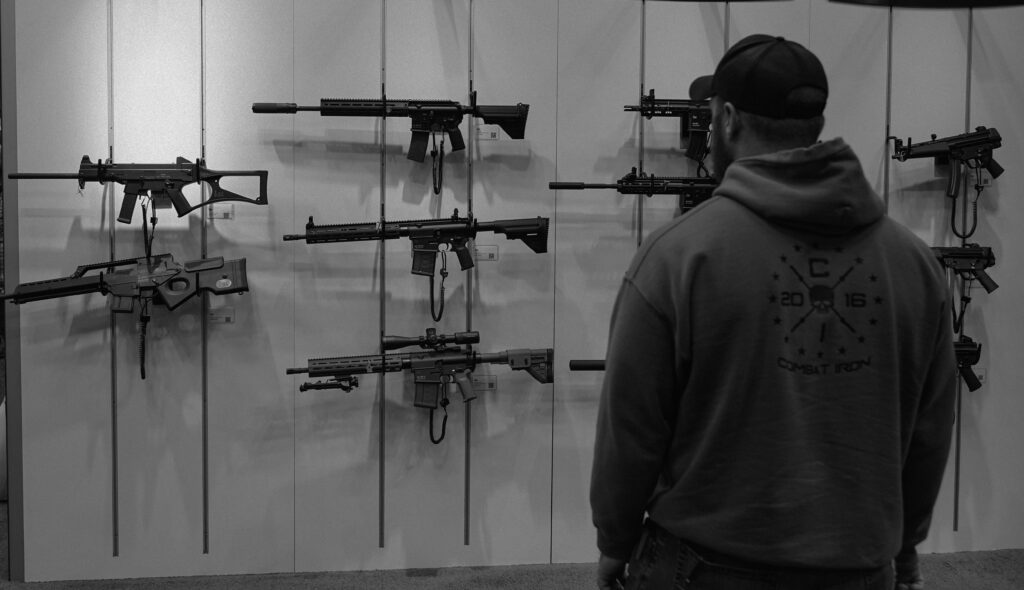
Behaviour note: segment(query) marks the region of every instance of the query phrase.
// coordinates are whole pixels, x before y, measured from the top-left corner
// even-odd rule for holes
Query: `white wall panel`
[[[204,2],[205,90],[205,143],[208,166],[218,170],[268,170],[268,206],[234,203],[225,204],[233,217],[210,220],[207,228],[208,256],[246,259],[249,293],[208,298],[211,311],[231,321],[212,321],[208,324],[209,554],[218,571],[290,571],[294,569],[296,494],[296,389],[284,370],[296,364],[296,295],[295,260],[305,256],[305,245],[285,244],[280,236],[293,232],[296,215],[292,168],[294,148],[285,143],[299,119],[288,115],[258,115],[251,112],[252,102],[293,100],[292,76],[295,27],[292,1],[281,0]],[[223,187],[251,198],[258,194],[257,180],[224,178]]]
[[[590,519],[589,484],[597,404],[602,373],[568,371],[569,359],[604,359],[609,318],[619,283],[637,245],[636,200],[644,197],[624,196],[612,190],[556,191],[557,221],[554,246],[556,265],[554,306],[556,346],[552,509],[552,559],[556,562],[588,562],[596,558],[595,533]],[[558,137],[557,180],[612,184],[638,163],[637,116],[622,109],[637,100],[640,60],[641,2],[565,0],[559,2],[557,131]]]
[[[514,4],[499,0],[474,0],[474,85],[491,104],[530,104],[525,139],[513,140],[502,134],[498,140],[477,140],[474,146],[473,189],[474,215],[480,220],[548,217],[553,228],[555,220],[554,194],[546,185],[554,179],[556,158],[557,4],[546,0],[525,0]],[[476,375],[493,375],[498,390],[484,394],[471,404],[470,540],[474,563],[542,563],[550,560],[552,385],[538,383],[524,371],[511,371],[508,366],[494,365],[477,369]],[[548,237],[548,253],[536,254],[520,241],[491,233],[480,233],[475,244],[497,247],[498,261],[479,261],[474,272],[472,328],[481,334],[480,352],[493,352],[519,348],[553,348],[553,299],[555,261],[553,232]],[[528,36],[537,38],[537,42],[523,43]]]
[[[28,579],[98,576],[109,567],[112,552],[110,346],[106,297],[92,294],[20,305],[22,375],[20,396],[22,405],[25,575]],[[71,7],[59,1],[20,3],[16,8],[18,137],[4,136],[18,143],[19,172],[76,172],[82,156],[107,157],[107,16],[104,1],[80,2]],[[18,209],[7,213],[18,217],[21,244],[5,244],[8,248],[19,247],[20,283],[68,276],[79,265],[109,259],[104,192],[95,182],[81,191],[74,180],[20,180]]]
[[[106,158],[109,140],[117,162],[169,162],[203,155],[213,170],[269,170],[269,205],[224,204],[204,226],[198,211],[182,219],[161,209],[154,248],[184,261],[207,255],[247,259],[250,293],[209,298],[204,381],[203,304],[195,300],[173,312],[156,308],[150,327],[146,381],[138,376],[134,317],[117,317],[113,330],[104,297],[88,295],[20,306],[26,575],[28,580],[427,567],[593,561],[597,554],[588,498],[595,421],[602,372],[568,372],[568,360],[604,358],[611,305],[639,240],[676,215],[676,198],[623,196],[612,190],[550,191],[550,180],[613,183],[637,165],[658,176],[693,176],[697,167],[683,156],[678,119],[647,120],[622,108],[638,101],[641,84],[661,98],[687,98],[691,79],[711,71],[729,43],[751,33],[780,34],[809,46],[824,62],[832,86],[823,137],[844,136],[880,193],[888,180],[890,213],[931,244],[951,243],[944,173],[925,160],[894,162],[885,135],[886,108],[891,107],[891,134],[922,140],[982,124],[1000,129],[1004,142],[995,156],[1008,170],[982,194],[977,241],[996,250],[998,292],[975,292],[966,332],[983,342],[984,388],[964,399],[960,531],[952,531],[952,472],[947,475],[925,552],[1020,547],[1024,516],[1017,505],[1024,487],[1015,455],[1021,401],[1014,394],[1021,325],[1017,227],[1024,213],[1013,196],[1024,126],[1016,108],[1024,91],[1019,55],[1024,9],[995,9],[967,10],[894,10],[891,93],[887,96],[889,10],[804,0],[724,4],[614,0],[326,0],[52,1],[17,2],[18,150],[20,171],[74,172],[82,155]],[[442,333],[479,330],[478,351],[554,347],[555,385],[543,385],[502,365],[479,367],[498,387],[466,406],[452,390],[446,440],[435,447],[428,439],[428,411],[414,407],[411,374],[363,375],[356,390],[297,391],[304,378],[284,373],[315,357],[378,354],[381,334],[420,336],[430,326]],[[447,217],[455,210],[482,220],[545,216],[551,221],[547,255],[487,232],[475,242],[500,254],[465,273],[449,254],[444,319],[431,321],[427,278],[411,274],[410,240],[310,245],[281,237],[302,232],[309,215],[322,224]],[[447,154],[441,195],[431,192],[431,163],[407,160],[411,120],[251,113],[254,101],[316,105],[321,98],[380,98],[429,99],[469,100],[471,80],[481,104],[530,104],[525,140],[477,138],[468,119],[460,127],[471,150]],[[53,278],[111,255],[109,205],[120,206],[122,186],[78,188],[73,181],[19,180],[20,282]],[[117,257],[142,255],[141,210],[131,226],[115,223]],[[203,392],[208,417],[209,554],[203,554]],[[118,500],[113,504],[111,391],[117,388]],[[228,179],[224,187],[250,196],[258,190],[255,181]],[[113,557],[114,508],[119,515],[119,557]]]
[[[1007,170],[980,195],[978,229],[970,241],[993,248],[997,264],[989,272],[1001,287],[990,295],[980,288],[973,289],[971,306],[963,332],[982,343],[982,357],[978,367],[987,377],[983,388],[973,393],[964,390],[960,495],[958,532],[951,532],[949,499],[940,505],[943,515],[936,519],[934,540],[927,545],[935,551],[1000,549],[1021,546],[1022,518],[1018,503],[1024,488],[1019,452],[1023,435],[1014,423],[1024,410],[1018,386],[1024,376],[1019,360],[1023,317],[1017,304],[1022,297],[1021,256],[1024,246],[1019,228],[1024,212],[1017,190],[1024,179],[1020,164],[1024,159],[1024,120],[1017,107],[1024,92],[1024,69],[1019,59],[1019,32],[1024,24],[1024,8],[974,10],[970,77],[969,130],[979,125],[997,128],[1002,137],[1002,145],[993,155]]]

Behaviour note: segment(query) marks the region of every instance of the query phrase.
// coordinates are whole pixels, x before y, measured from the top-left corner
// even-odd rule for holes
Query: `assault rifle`
[[[120,164],[100,159],[94,164],[87,155],[82,158],[79,173],[14,173],[7,176],[11,179],[77,179],[80,188],[84,188],[86,182],[115,182],[124,185],[124,195],[117,220],[122,223],[130,223],[138,197],[152,194],[152,198],[164,198],[169,199],[179,217],[207,204],[228,201],[246,202],[261,205],[267,205],[267,170],[243,171],[216,171],[205,168],[205,160],[199,159],[195,164],[180,156],[174,164]],[[224,176],[258,176],[260,180],[259,196],[255,199],[246,197],[221,188],[220,181]],[[211,188],[211,198],[192,206],[181,191],[185,185],[205,181]]]
[[[710,198],[718,183],[713,177],[659,177],[644,173],[639,175],[635,166],[631,171],[615,183],[549,182],[549,189],[558,190],[615,189],[621,194],[654,196],[652,195],[679,195],[680,209],[684,212],[702,203]]]
[[[938,139],[932,134],[932,141],[914,144],[909,137],[905,146],[900,139],[894,138],[894,154],[891,158],[901,161],[918,158],[935,158],[936,162],[942,164],[947,163],[951,165],[950,176],[946,192],[948,197],[956,197],[960,190],[964,168],[974,169],[984,167],[994,179],[1000,176],[1004,170],[992,156],[993,150],[1001,146],[1001,137],[996,129],[979,126],[976,131]]]
[[[986,291],[990,293],[998,288],[998,284],[986,273],[985,269],[995,265],[995,257],[990,247],[982,247],[977,244],[967,244],[962,247],[932,247],[933,252],[944,266],[954,271],[963,278],[972,279],[977,279]]]
[[[708,100],[672,99],[655,99],[655,89],[650,89],[648,96],[640,95],[640,105],[625,105],[624,110],[630,112],[638,112],[647,119],[654,117],[675,117],[681,120],[681,136],[690,138],[685,153],[686,157],[699,161],[703,161],[707,154],[711,120],[710,104]]]
[[[605,371],[605,359],[575,359],[569,361],[569,367],[570,371]]]
[[[145,350],[147,325],[150,319],[150,306],[156,302],[172,311],[192,297],[204,291],[219,295],[247,292],[246,258],[226,261],[221,257],[195,260],[180,264],[174,261],[171,253],[151,256],[81,265],[68,277],[19,284],[13,292],[0,295],[0,300],[10,300],[16,304],[96,292],[108,295],[108,305],[114,313],[133,313],[136,301],[140,302],[139,336],[140,376],[145,379]],[[91,270],[109,270],[90,275],[85,274]],[[118,270],[110,270],[118,267],[131,267]]]
[[[972,367],[980,360],[981,344],[974,341],[969,337],[961,335],[958,341],[954,343],[958,371],[967,386],[969,391],[975,391],[981,387],[981,382]]]
[[[408,117],[412,119],[412,138],[407,158],[419,162],[424,160],[430,135],[439,132],[446,132],[450,138],[452,152],[466,148],[459,126],[465,114],[482,119],[485,123],[498,125],[512,138],[521,140],[524,136],[529,105],[521,103],[514,105],[477,105],[475,91],[470,95],[471,104],[466,106],[450,100],[398,100],[322,98],[319,106],[299,106],[294,103],[254,103],[251,110],[255,113],[284,113],[293,114],[299,111],[317,111],[323,116],[362,117]]]
[[[443,439],[447,420],[448,386],[455,382],[465,403],[475,398],[471,381],[471,372],[480,364],[505,364],[514,370],[525,370],[539,383],[552,383],[552,378],[553,349],[515,349],[492,353],[474,352],[469,345],[479,343],[479,332],[461,332],[451,335],[438,334],[432,327],[421,337],[383,336],[382,347],[385,351],[417,346],[424,350],[417,352],[311,359],[305,368],[288,368],[286,374],[307,374],[313,378],[328,378],[324,381],[306,382],[299,386],[300,391],[334,389],[349,391],[358,385],[358,374],[410,371],[414,374],[414,406],[431,410],[430,436],[435,445]],[[439,406],[445,413],[440,438],[435,438],[433,431],[433,413]]]
[[[451,218],[327,225],[316,225],[311,216],[305,227],[307,233],[282,236],[285,241],[304,240],[309,244],[393,239],[409,237],[412,243],[412,273],[431,277],[432,282],[435,272],[437,254],[451,250],[456,252],[462,271],[474,267],[473,255],[467,244],[468,240],[474,239],[479,232],[492,232],[505,235],[507,239],[519,239],[536,253],[547,253],[549,218],[543,217],[499,220],[491,222],[481,222],[469,217],[460,217],[456,208]],[[443,257],[441,307],[437,314],[433,314],[433,287],[431,283],[431,305],[433,318],[438,322],[443,312],[443,282],[447,274],[446,261]]]

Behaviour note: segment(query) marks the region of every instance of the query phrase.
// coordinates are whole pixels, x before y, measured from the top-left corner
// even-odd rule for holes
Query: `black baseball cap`
[[[704,100],[716,95],[731,103],[739,110],[775,119],[804,119],[818,116],[823,113],[828,92],[827,78],[820,60],[806,48],[798,43],[779,37],[756,33],[740,40],[729,49],[717,66],[714,74],[695,79],[690,86],[690,95],[692,100]],[[808,88],[824,91],[819,100],[795,100],[794,92]]]

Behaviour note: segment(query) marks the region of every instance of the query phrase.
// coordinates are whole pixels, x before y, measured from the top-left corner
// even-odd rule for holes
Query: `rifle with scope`
[[[470,345],[479,343],[479,333],[474,331],[444,335],[431,328],[424,335],[416,337],[383,336],[381,348],[385,351],[417,346],[423,350],[415,352],[309,359],[306,367],[288,368],[286,374],[307,374],[312,378],[327,378],[323,381],[306,382],[300,385],[300,391],[333,389],[348,391],[358,386],[358,375],[363,374],[408,371],[413,372],[415,389],[414,406],[431,410],[430,433],[432,442],[439,443],[444,437],[447,418],[448,388],[452,383],[456,384],[464,403],[476,398],[471,381],[472,371],[481,364],[504,364],[515,370],[525,370],[539,383],[552,383],[552,379],[553,349],[515,349],[491,353],[482,353],[472,350]],[[434,438],[433,413],[439,406],[445,413],[440,438]]]
[[[80,265],[70,276],[20,284],[11,292],[0,295],[0,301],[8,300],[16,304],[97,292],[107,295],[109,308],[116,313],[132,313],[137,300],[140,304],[140,318],[138,324],[140,370],[142,379],[146,379],[145,364],[146,336],[151,304],[157,303],[172,311],[189,299],[205,291],[217,295],[247,292],[246,258],[226,261],[221,257],[194,260],[180,264],[175,261],[170,253],[151,256]],[[97,274],[85,275],[94,270],[108,270]]]
[[[679,195],[680,210],[685,212],[709,199],[718,185],[718,181],[710,177],[659,177],[645,173],[639,174],[634,166],[631,171],[614,183],[554,182],[549,182],[549,189],[558,190],[613,189],[621,194],[632,195]]]
[[[624,111],[631,112],[639,112],[641,116],[650,119],[654,117],[672,117],[679,118],[681,122],[681,136],[690,138],[685,152],[686,156],[697,161],[703,161],[707,154],[711,120],[710,102],[706,100],[676,99],[657,99],[653,87],[647,95],[640,95],[639,105],[624,105]]]
[[[977,279],[989,294],[998,288],[998,284],[986,273],[985,269],[995,265],[995,257],[990,247],[983,247],[976,244],[967,244],[961,247],[932,247],[935,256],[945,267],[954,271],[964,279]]]
[[[894,138],[894,153],[892,158],[899,161],[918,158],[934,158],[938,164],[950,163],[950,176],[946,191],[947,196],[956,197],[960,191],[964,170],[982,168],[986,169],[993,178],[997,178],[1005,171],[995,160],[992,155],[993,150],[1001,146],[1001,137],[996,129],[979,126],[975,131],[953,136],[938,138],[933,133],[931,141],[914,144],[909,137],[905,145],[901,139]]]
[[[260,205],[267,205],[267,182],[268,172],[264,170],[240,171],[220,171],[207,169],[203,158],[194,163],[180,156],[174,164],[121,164],[100,159],[94,164],[86,154],[82,159],[78,173],[12,173],[7,176],[11,179],[77,179],[80,189],[84,189],[86,182],[113,182],[124,185],[124,195],[117,219],[120,223],[130,223],[137,200],[140,196],[150,196],[154,199],[169,199],[179,217],[207,204],[230,201],[245,202]],[[260,185],[258,198],[249,198],[221,188],[220,181],[227,176],[242,177],[258,177]],[[210,186],[211,196],[206,200],[192,206],[181,191],[185,185],[204,182]]]

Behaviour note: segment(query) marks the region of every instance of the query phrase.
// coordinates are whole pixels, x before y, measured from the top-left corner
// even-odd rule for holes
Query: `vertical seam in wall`
[[[553,535],[554,524],[555,472],[555,440],[556,386],[552,383],[550,400],[551,432],[551,437],[549,493],[549,563],[553,563],[554,542]],[[551,338],[552,346],[557,350],[556,344],[557,332],[555,319],[557,308],[557,298],[558,228],[558,199],[560,192],[556,190],[552,208],[553,226],[552,239],[555,246],[552,250],[552,272],[551,276],[553,288],[552,307]],[[555,66],[555,132],[554,177],[558,180],[558,159],[559,155],[558,144],[559,130],[558,123],[560,78],[558,74],[560,65],[559,43],[561,0],[556,0]]]
[[[110,370],[111,386],[111,467],[112,543],[112,556],[119,557],[119,549],[118,434],[117,407],[117,337],[115,312],[109,311],[109,321],[111,356]],[[108,159],[113,161],[115,132],[114,124],[113,88],[114,84],[113,69],[113,0],[107,0],[107,76],[108,128]],[[109,230],[109,244],[110,260],[116,260],[116,249],[114,215],[114,183],[110,183],[103,189],[108,195],[107,202],[108,208],[106,219]]]
[[[386,374],[381,372],[378,379],[378,512],[378,548],[385,548],[385,503],[386,499],[385,478],[386,438],[385,434],[386,414]],[[379,245],[379,325],[378,344],[381,356],[381,366],[384,367],[384,357],[383,338],[386,326],[386,243],[382,234]],[[379,137],[380,155],[380,220],[382,227],[386,220],[386,117],[380,117]],[[386,0],[381,0],[380,84],[381,102],[386,101]]]
[[[884,161],[883,180],[883,200],[886,213],[888,213],[890,200],[891,164],[888,157],[888,149],[890,138],[892,137],[891,130],[892,100],[893,46],[894,9],[889,7],[887,23],[888,27],[887,38],[887,47],[885,111],[885,130],[883,163]]]
[[[292,493],[293,563],[292,568],[293,572],[297,571],[297,496],[298,482],[297,463],[298,459],[297,444],[297,394],[294,385],[295,378],[293,378],[291,387],[292,409],[293,462]],[[297,290],[296,272],[297,248],[290,248],[292,272],[292,347],[293,367],[297,361],[297,332],[296,325],[297,317],[296,300]],[[295,167],[296,121],[297,117],[293,117],[291,121],[292,131],[292,149],[291,154],[292,160],[291,173],[292,195],[292,229],[295,230],[296,208],[295,204],[296,184]],[[296,52],[295,35],[296,21],[295,0],[292,0],[292,19],[291,28],[292,36],[291,59],[292,63],[291,72],[291,98],[295,101],[295,60]]]
[[[202,290],[200,300],[201,371],[201,401],[202,413],[201,421],[202,517],[202,554],[209,554],[209,339],[208,308],[210,294]],[[206,156],[206,59],[207,51],[205,31],[205,6],[203,0],[199,0],[200,36],[200,158],[205,164]],[[200,240],[200,258],[205,259],[208,255],[208,208],[203,206],[200,210],[201,217],[200,222],[201,235]],[[205,184],[201,187],[202,199],[206,200],[208,188]]]
[[[640,5],[641,17],[640,54],[639,77],[640,97],[642,101],[645,88],[646,56],[646,12],[647,4],[646,0],[642,0]],[[640,176],[644,176],[644,139],[644,118],[639,112],[637,117],[638,125],[638,168]],[[637,249],[642,244],[643,236],[643,219],[645,195],[636,195],[635,203],[637,219]]]

